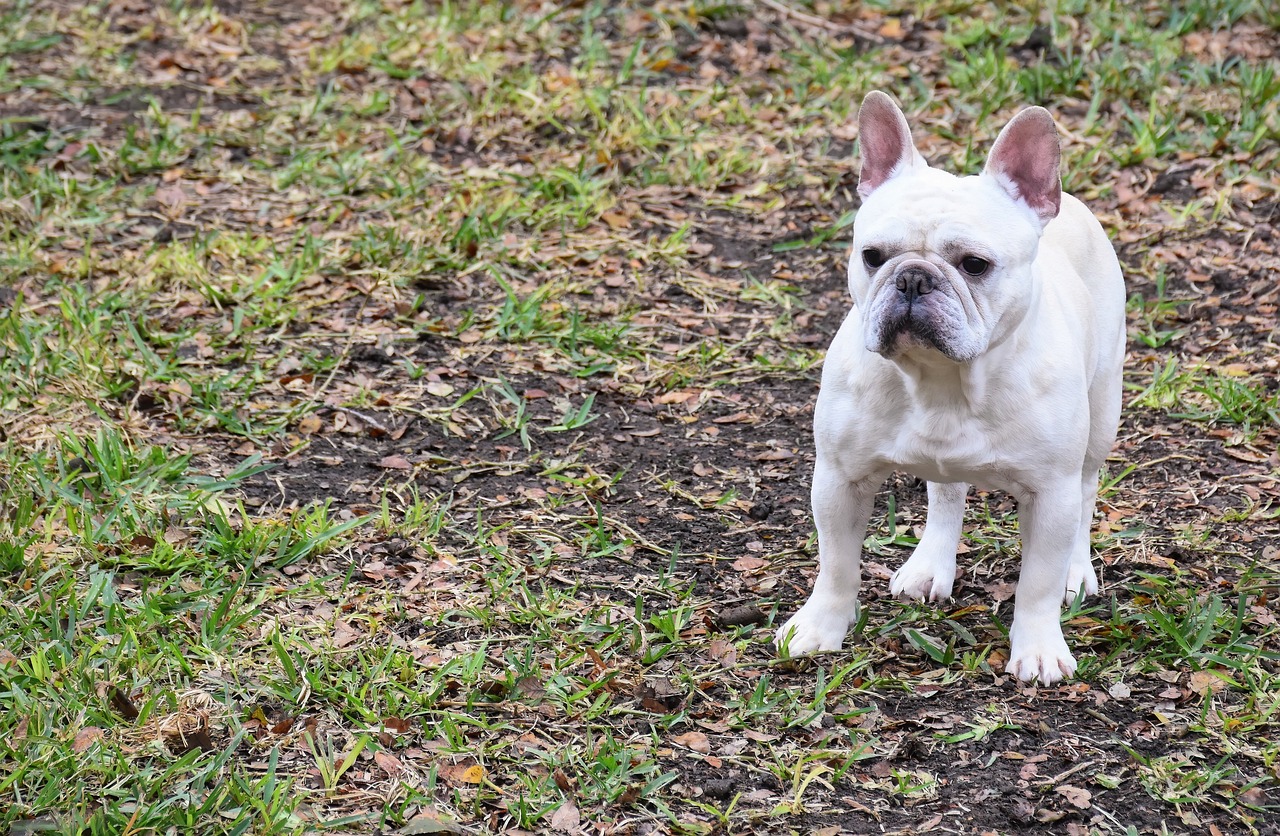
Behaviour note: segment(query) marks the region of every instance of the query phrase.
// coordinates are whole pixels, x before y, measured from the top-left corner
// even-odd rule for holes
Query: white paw
[[[892,595],[922,601],[938,601],[950,599],[956,574],[955,556],[931,557],[917,549],[903,566],[896,571],[891,578],[890,589]]]
[[[851,604],[838,604],[816,601],[812,598],[776,632],[775,644],[781,656],[796,656],[821,651],[836,651],[840,649],[850,624],[856,619],[857,609],[856,601]]]
[[[1073,560],[1068,569],[1068,575],[1064,595],[1064,604],[1071,605],[1075,600],[1079,591],[1083,588],[1085,595],[1095,594],[1100,590],[1096,574],[1090,561],[1077,562]]]
[[[1017,676],[1020,680],[1028,682],[1035,679],[1042,685],[1051,685],[1075,674],[1077,663],[1066,643],[1056,619],[1022,629],[1015,616],[1015,623],[1011,631],[1011,654],[1005,668],[1006,672]]]

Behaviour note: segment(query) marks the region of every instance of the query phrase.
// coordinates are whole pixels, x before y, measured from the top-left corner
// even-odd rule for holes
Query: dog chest
[[[987,422],[958,411],[917,412],[898,424],[897,431],[885,436],[888,442],[882,452],[883,457],[893,468],[905,470],[928,480],[943,482],[984,482],[998,478],[1012,466],[1007,448],[997,441],[999,431]]]

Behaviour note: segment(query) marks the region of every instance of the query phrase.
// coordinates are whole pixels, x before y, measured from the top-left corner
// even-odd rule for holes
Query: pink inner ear
[[[865,198],[894,176],[901,166],[909,165],[915,153],[905,117],[889,97],[883,93],[873,92],[864,99],[859,115],[859,135],[861,154],[861,161],[858,191]]]
[[[1057,216],[1061,204],[1060,150],[1056,127],[1048,113],[1040,108],[1030,108],[1019,114],[1002,131],[989,156],[986,171],[995,176],[1014,198],[1023,201],[1045,224]]]

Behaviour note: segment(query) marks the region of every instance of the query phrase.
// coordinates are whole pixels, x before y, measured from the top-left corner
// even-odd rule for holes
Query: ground
[[[1280,19],[1262,3],[1070,3],[1039,14],[969,2],[546,4],[214,0],[200,4],[46,0],[0,6],[0,684],[0,819],[12,832],[791,833],[1270,833],[1280,820],[1279,478],[1280,236]],[[813,458],[811,419],[824,349],[849,307],[843,269],[856,208],[856,103],[872,88],[901,100],[930,163],[974,173],[1002,124],[1027,103],[1048,107],[1062,128],[1064,185],[1097,213],[1125,265],[1130,333],[1123,426],[1106,474],[1093,540],[1103,591],[1063,614],[1080,675],[1053,688],[1022,685],[1003,673],[1018,548],[1015,506],[1003,493],[972,492],[954,600],[935,606],[892,601],[887,586],[923,524],[924,485],[902,473],[884,485],[867,544],[860,622],[841,653],[779,660],[772,632],[803,600],[817,567],[807,493]]]

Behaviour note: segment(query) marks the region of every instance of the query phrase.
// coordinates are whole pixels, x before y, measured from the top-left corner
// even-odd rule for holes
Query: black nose
[[[909,304],[914,301],[916,297],[928,294],[934,289],[934,277],[929,271],[918,267],[908,267],[897,274],[895,278],[896,287]]]

